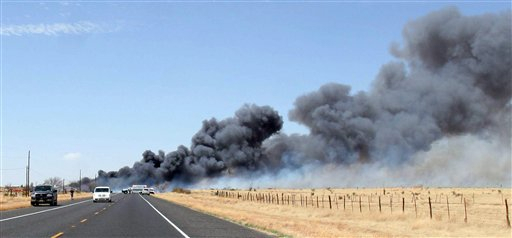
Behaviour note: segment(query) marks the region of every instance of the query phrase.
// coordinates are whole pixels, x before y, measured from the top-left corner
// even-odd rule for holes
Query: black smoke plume
[[[150,150],[144,151],[142,160],[134,164],[132,168],[123,166],[118,172],[113,171],[109,172],[99,171],[100,182],[121,186],[126,186],[132,184],[146,184],[153,185],[171,181],[179,183],[192,183],[204,178],[220,176],[224,174],[239,174],[248,171],[266,170],[270,158],[263,155],[262,142],[280,130],[283,123],[282,119],[276,111],[267,106],[245,105],[235,113],[234,117],[219,121],[214,118],[203,121],[203,126],[193,137],[190,149],[182,145],[175,151],[166,154],[162,150],[156,154]]]
[[[146,151],[141,161],[115,172],[100,172],[100,178],[155,183],[166,181],[197,182],[205,178],[218,178],[228,174],[243,174],[257,171],[270,177],[264,186],[309,186],[348,185],[347,176],[358,174],[367,179],[397,181],[408,179],[410,183],[422,183],[428,180],[439,184],[456,185],[480,185],[486,182],[511,184],[511,138],[512,54],[511,12],[473,16],[462,16],[456,8],[446,8],[409,23],[403,29],[403,46],[393,45],[390,50],[397,60],[383,65],[370,90],[353,94],[349,86],[333,83],[321,86],[319,90],[299,97],[289,113],[290,119],[309,128],[310,135],[276,134],[283,124],[279,115],[269,107],[245,106],[237,112],[235,117],[218,122],[214,119],[204,122],[201,130],[193,137],[191,149],[183,146],[168,154]],[[319,178],[331,178],[318,183],[308,183],[316,178],[310,174],[320,172]],[[299,177],[307,178],[304,183],[274,184],[294,181]],[[459,178],[453,178],[437,171],[451,170]],[[500,168],[492,172],[487,168]],[[370,185],[383,185],[369,182]]]

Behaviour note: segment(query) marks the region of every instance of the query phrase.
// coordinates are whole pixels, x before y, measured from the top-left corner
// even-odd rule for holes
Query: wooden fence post
[[[331,200],[331,196],[330,195],[328,196],[329,200],[329,205],[330,209],[332,209]]]
[[[414,201],[415,213],[417,219],[417,210],[416,199],[415,195],[413,197]]]
[[[361,197],[359,194],[359,203],[360,213],[362,213],[361,199]]]
[[[466,200],[464,197],[463,201],[464,199],[464,205],[465,217],[464,220],[466,224],[467,222],[467,213],[466,204]]]
[[[402,197],[402,210],[403,214],[405,210],[405,199],[406,198]]]
[[[344,194],[343,199],[343,206],[345,212],[346,209],[346,197]]]
[[[429,196],[429,205],[430,215],[430,219],[432,219],[432,210],[431,203],[431,199]]]
[[[391,208],[393,208],[392,203],[392,196],[390,196],[390,210],[392,214],[393,209]]]
[[[378,198],[379,206],[379,212],[381,213],[382,212],[381,209],[381,199],[380,194]]]
[[[319,203],[318,194],[316,198],[317,208],[319,208]]]
[[[450,213],[449,204],[448,195],[446,198],[447,207],[448,217],[450,221]]]
[[[511,225],[509,217],[508,204],[507,199],[505,199],[506,216],[507,224],[510,229],[511,227]]]

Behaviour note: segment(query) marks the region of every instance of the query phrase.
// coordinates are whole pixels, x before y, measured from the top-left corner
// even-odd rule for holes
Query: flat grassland
[[[304,237],[339,237],[356,236],[389,237],[447,237],[460,236],[477,237],[512,237],[512,230],[507,226],[505,200],[510,201],[512,193],[511,188],[417,188],[333,189],[288,189],[224,190],[192,190],[190,194],[171,192],[154,195],[157,197],[248,226],[283,236]],[[429,198],[432,209],[432,218],[430,217]]]
[[[12,210],[15,209],[29,207],[31,206],[30,201],[30,197],[18,196],[6,196],[2,193],[1,195],[0,193],[0,211]],[[92,193],[75,193],[74,195],[74,199],[87,198],[92,198]],[[68,194],[58,194],[58,202],[62,201],[66,201],[71,199],[69,192]]]

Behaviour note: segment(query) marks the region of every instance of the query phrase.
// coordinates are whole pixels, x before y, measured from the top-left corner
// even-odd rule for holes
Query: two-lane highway
[[[200,213],[184,207],[159,199],[149,196],[143,196],[136,194],[114,194],[112,203],[94,203],[90,200],[77,200],[60,204],[56,207],[46,206],[28,208],[2,212],[0,220],[0,236],[5,237],[66,237],[70,236],[79,237],[269,237],[264,234],[206,214]]]

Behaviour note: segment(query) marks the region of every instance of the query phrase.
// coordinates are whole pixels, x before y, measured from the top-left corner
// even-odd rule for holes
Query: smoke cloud
[[[230,174],[236,175],[252,171],[267,170],[268,165],[272,163],[269,158],[263,153],[262,142],[281,129],[283,122],[277,111],[267,106],[246,105],[237,111],[234,117],[219,121],[214,118],[203,121],[203,127],[193,136],[191,147],[179,146],[177,150],[167,154],[163,151],[159,151],[158,154],[148,150],[143,153],[141,161],[135,163],[132,168],[124,167],[117,171],[106,172],[99,171],[100,181],[118,187],[133,184],[158,184],[170,181],[181,184],[189,184],[197,182],[204,178],[220,176]]]
[[[131,168],[125,167],[116,172],[99,172],[100,177],[109,182],[120,181],[129,184],[134,181],[155,184],[170,181],[177,184],[208,186],[236,185],[242,187],[255,183],[259,186],[286,187],[317,186],[366,186],[429,184],[451,186],[511,185],[511,141],[512,51],[511,12],[473,16],[462,16],[456,8],[446,8],[408,23],[403,30],[403,46],[393,45],[390,50],[397,60],[382,66],[369,91],[352,94],[350,86],[334,83],[321,86],[318,90],[298,97],[288,115],[291,120],[307,127],[311,133],[306,135],[278,133],[283,123],[277,112],[270,107],[246,106],[236,112],[235,117],[219,121],[212,119],[203,122],[203,128],[193,137],[191,147],[180,146],[176,151],[166,154],[161,151],[157,154],[150,151],[144,152],[143,159]]]

